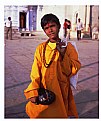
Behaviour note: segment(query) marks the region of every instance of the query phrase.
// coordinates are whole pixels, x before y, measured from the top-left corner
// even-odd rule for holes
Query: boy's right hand
[[[29,102],[30,101],[33,103],[37,103],[37,98],[39,97],[33,97],[29,98]]]

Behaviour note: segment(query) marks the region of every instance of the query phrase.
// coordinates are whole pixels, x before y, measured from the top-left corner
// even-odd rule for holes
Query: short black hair
[[[44,26],[50,22],[55,22],[59,27],[60,29],[60,22],[57,16],[51,13],[49,14],[45,14],[41,19],[41,26],[43,30],[44,28]]]
[[[8,17],[8,20],[11,20],[11,17]]]
[[[67,19],[65,19],[65,22],[67,22]]]
[[[82,19],[79,18],[78,20],[80,21]]]

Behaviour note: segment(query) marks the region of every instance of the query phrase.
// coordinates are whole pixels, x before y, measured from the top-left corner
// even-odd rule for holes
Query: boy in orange
[[[64,44],[59,37],[59,31],[61,26],[58,17],[53,14],[47,14],[43,16],[41,20],[41,26],[44,31],[49,38],[46,42],[41,43],[36,49],[36,51],[34,57],[34,61],[32,67],[31,75],[30,76],[32,81],[24,92],[24,93],[26,97],[29,101],[26,106],[26,112],[30,118],[68,118],[69,116],[73,116],[78,119],[78,115],[71,88],[70,83],[70,77],[75,74],[77,73],[80,68],[81,65],[78,59],[78,55],[75,49],[72,44],[68,42],[68,44],[65,48],[64,46],[63,48]],[[37,105],[38,89],[40,86],[40,80],[46,90],[47,89],[54,92],[56,96],[56,100],[51,104],[49,105],[43,105],[41,104]],[[74,74],[74,70],[72,74],[72,67],[76,68],[75,69],[75,73]]]

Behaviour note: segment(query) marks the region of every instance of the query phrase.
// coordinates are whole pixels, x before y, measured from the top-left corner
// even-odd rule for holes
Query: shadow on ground
[[[83,90],[74,96],[77,107],[77,109],[79,113],[79,118],[99,118],[99,103],[98,105],[99,95],[98,96],[99,91],[98,90],[94,92],[92,92],[89,90]]]
[[[74,96],[76,102],[78,113],[79,111],[79,118],[88,118],[86,119],[91,118],[99,118],[99,112],[98,97],[98,91],[97,91],[93,93],[89,90],[84,90],[78,93],[78,94]],[[27,102],[24,102],[20,104],[15,106],[9,107],[5,109],[5,118],[29,118],[26,114],[25,110],[25,106]]]
[[[10,107],[6,108],[5,111],[5,118],[28,118],[28,117],[25,111],[25,106],[27,102],[25,102],[21,103],[21,104]]]

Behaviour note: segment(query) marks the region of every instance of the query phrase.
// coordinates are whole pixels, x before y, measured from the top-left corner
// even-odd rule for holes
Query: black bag
[[[50,105],[51,104],[55,101],[56,97],[55,93],[53,93],[53,92],[48,90],[48,89],[43,88],[39,88],[38,91],[38,96],[36,102],[38,104],[46,105]]]

